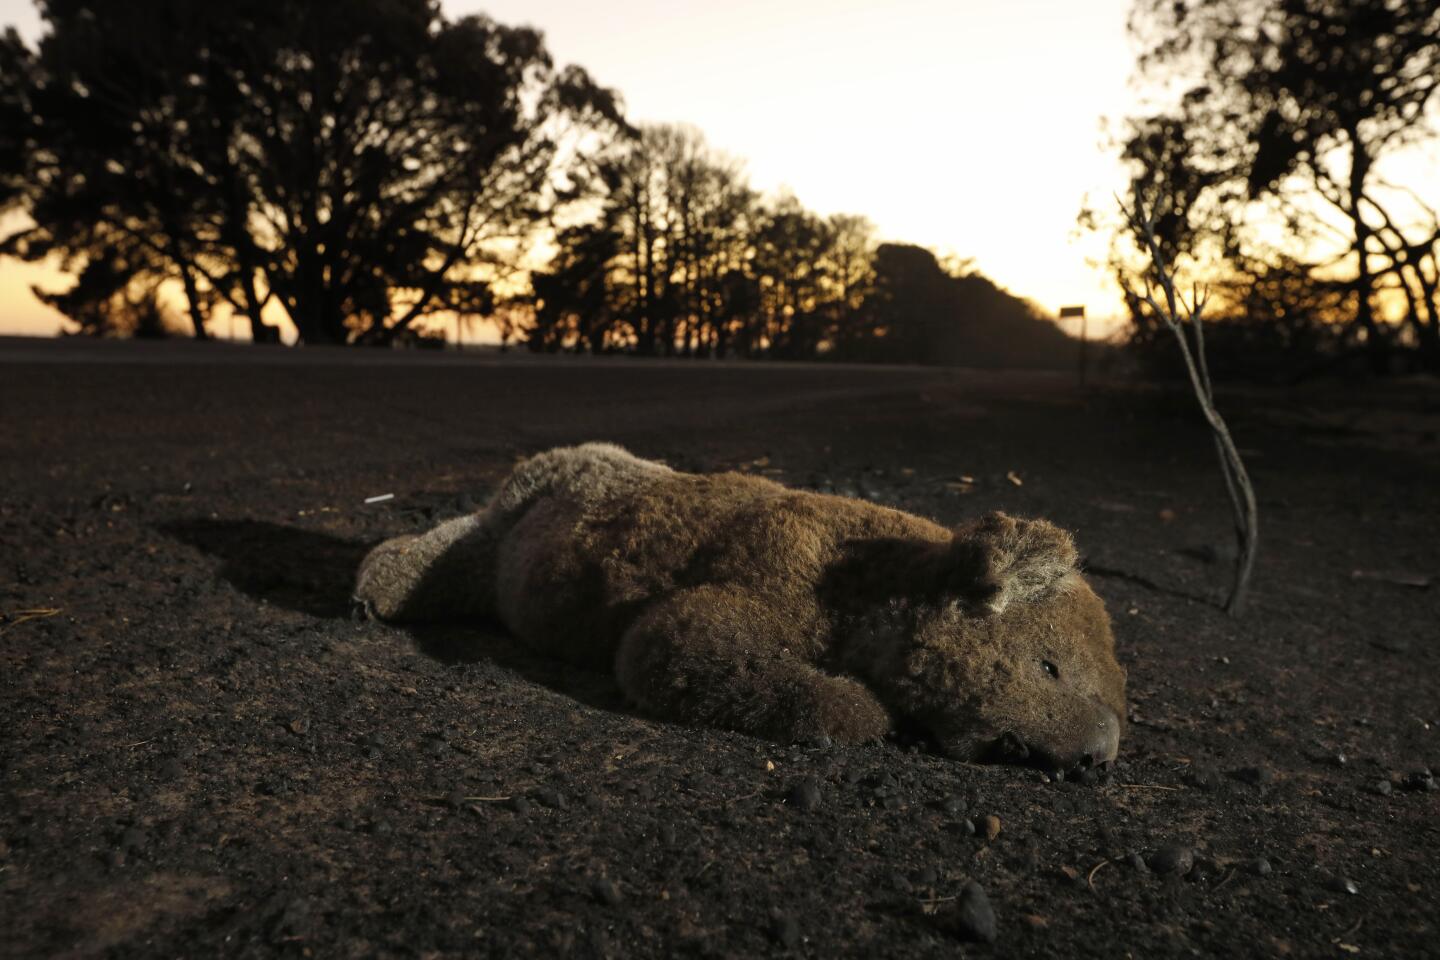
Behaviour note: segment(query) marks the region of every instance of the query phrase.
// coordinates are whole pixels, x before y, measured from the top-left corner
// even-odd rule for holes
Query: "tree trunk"
[[[1373,232],[1362,216],[1361,203],[1371,165],[1371,159],[1356,124],[1346,127],[1352,153],[1352,162],[1349,180],[1349,212],[1354,225],[1354,248],[1358,262],[1355,284],[1356,306],[1355,324],[1365,333],[1367,355],[1373,373],[1383,374],[1389,370],[1388,343],[1382,334],[1374,316],[1372,299],[1374,282],[1369,263],[1369,242]]]
[[[260,344],[271,342],[269,330],[262,321],[263,302],[259,296],[256,281],[258,266],[255,245],[249,229],[250,204],[243,185],[233,162],[224,165],[227,205],[224,212],[223,235],[234,250],[239,269],[241,288],[253,343]]]
[[[302,235],[297,242],[296,257],[295,297],[286,302],[300,342],[308,346],[345,343],[343,318],[333,294],[323,275],[323,259],[312,241]]]
[[[242,278],[241,283],[246,306],[246,313],[253,343],[260,344],[271,342],[269,330],[262,321],[263,302],[259,296],[255,278],[255,270],[252,258],[243,254],[240,259]]]
[[[206,328],[206,318],[195,278],[193,269],[186,263],[182,261],[180,265],[180,271],[187,302],[188,313],[193,327],[195,340],[206,341],[211,338]]]
[[[1417,314],[1416,328],[1418,351],[1423,369],[1429,373],[1440,374],[1440,319],[1436,313],[1437,302],[1435,286],[1433,282],[1427,284],[1422,280],[1424,312],[1426,316],[1422,317]]]

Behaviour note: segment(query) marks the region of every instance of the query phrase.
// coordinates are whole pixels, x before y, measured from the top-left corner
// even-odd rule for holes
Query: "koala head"
[[[893,639],[882,679],[900,712],[927,730],[947,754],[959,759],[1033,763],[1060,769],[1115,759],[1125,716],[1125,673],[1115,659],[1113,634],[1104,606],[1076,569],[1077,554],[1069,535],[1047,522],[1019,520],[997,513],[955,530],[952,539],[919,568],[935,579],[922,598],[908,607],[905,629]]]

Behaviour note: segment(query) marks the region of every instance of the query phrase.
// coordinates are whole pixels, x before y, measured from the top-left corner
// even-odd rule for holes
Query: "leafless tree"
[[[1188,303],[1177,287],[1175,267],[1168,260],[1157,235],[1155,221],[1138,191],[1129,206],[1119,200],[1122,212],[1150,260],[1142,291],[1123,279],[1127,296],[1145,305],[1175,334],[1193,390],[1212,432],[1232,508],[1237,544],[1237,553],[1231,590],[1224,608],[1234,617],[1242,614],[1247,601],[1250,579],[1258,547],[1258,509],[1252,484],[1227,425],[1215,405],[1214,392],[1206,358],[1202,316],[1208,295],[1205,289],[1194,285]]]

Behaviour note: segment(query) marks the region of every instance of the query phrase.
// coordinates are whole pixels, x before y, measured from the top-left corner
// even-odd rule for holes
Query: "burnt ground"
[[[1219,611],[1230,550],[1228,509],[1207,436],[1186,396],[1112,387],[1079,392],[1063,377],[954,371],[507,360],[165,346],[0,343],[0,955],[11,956],[919,956],[1156,957],[1180,956],[1413,957],[1440,954],[1440,797],[1417,772],[1440,767],[1440,586],[1411,586],[1440,576],[1440,390],[1432,383],[1314,386],[1298,393],[1234,392],[1222,398],[1259,488],[1265,535],[1250,613],[1236,621]],[[628,712],[607,678],[528,658],[504,637],[464,628],[401,629],[349,619],[349,576],[369,544],[475,507],[516,458],[554,444],[607,438],[686,470],[759,470],[793,484],[859,494],[952,522],[991,508],[1049,517],[1075,530],[1130,672],[1131,720],[1118,766],[1100,776],[1051,782],[1037,770],[955,764],[910,743],[792,746],[654,722]],[[994,945],[965,943],[960,893],[971,879],[987,891],[999,929]]]

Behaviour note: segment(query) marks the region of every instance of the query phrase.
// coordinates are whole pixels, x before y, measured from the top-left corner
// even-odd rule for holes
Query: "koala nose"
[[[1120,725],[1118,716],[1109,707],[1100,707],[1094,725],[1082,743],[1079,765],[1085,767],[1113,761],[1117,758],[1120,735]]]

